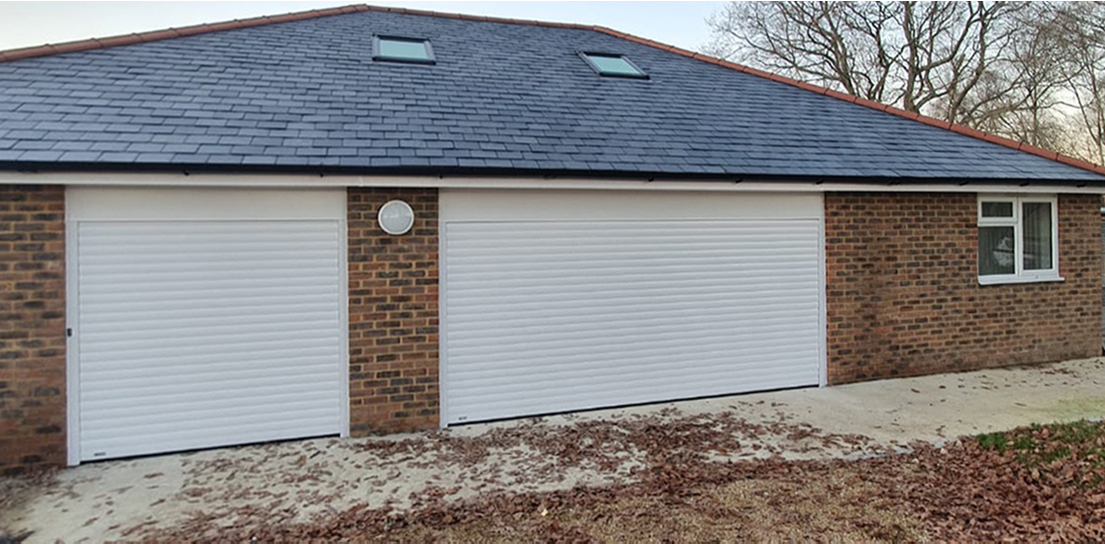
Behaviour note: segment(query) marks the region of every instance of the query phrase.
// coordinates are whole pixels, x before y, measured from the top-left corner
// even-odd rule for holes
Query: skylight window
[[[435,60],[429,40],[417,38],[412,38],[381,36],[374,36],[374,52],[373,61],[383,61],[426,64],[434,64]]]
[[[605,76],[643,79],[647,79],[650,77],[636,66],[627,58],[623,55],[608,53],[584,52],[579,54],[588,64],[591,68],[601,75]]]

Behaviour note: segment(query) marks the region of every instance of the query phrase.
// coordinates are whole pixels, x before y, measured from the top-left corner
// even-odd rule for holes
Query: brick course
[[[1065,282],[979,286],[977,279],[977,218],[975,194],[895,193],[826,193],[825,214],[828,329],[828,377],[831,384],[1095,356],[1101,353],[1102,315],[1100,199],[1097,195],[1060,195],[1058,199],[1060,259],[1059,268]]]
[[[66,429],[65,248],[64,188],[59,186],[0,186],[0,474],[18,474],[32,467],[65,464]]]
[[[350,371],[350,408],[351,432],[354,436],[437,427],[439,419],[438,354],[438,195],[436,189],[356,189],[347,192]],[[412,206],[416,217],[413,229],[405,235],[395,236],[385,234],[376,222],[376,211],[391,199],[402,199]]]

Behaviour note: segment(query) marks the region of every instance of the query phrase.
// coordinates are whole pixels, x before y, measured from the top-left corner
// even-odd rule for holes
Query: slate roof
[[[361,173],[558,175],[683,178],[927,181],[1043,181],[1105,185],[1103,175],[975,138],[591,29],[496,22],[370,10],[0,63],[0,168],[112,168],[323,171]],[[372,34],[430,38],[438,63],[433,66],[372,62]],[[648,81],[597,76],[576,53],[582,50],[625,54],[652,77]]]

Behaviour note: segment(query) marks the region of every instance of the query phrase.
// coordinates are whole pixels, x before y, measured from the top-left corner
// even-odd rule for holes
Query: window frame
[[[588,51],[578,51],[578,54],[594,72],[603,77],[644,80],[649,80],[650,76],[644,70],[629,59],[625,54],[608,52],[587,50]],[[640,74],[627,74],[621,73],[605,72],[596,64],[592,60],[589,56],[594,56],[615,58],[619,58],[625,62]]]
[[[431,42],[428,38],[423,38],[389,35],[373,35],[373,53],[372,60],[379,62],[389,62],[409,64],[432,65],[436,64],[436,57]],[[424,47],[427,55],[427,59],[389,56],[381,54],[381,42],[385,40],[407,42],[416,42],[421,43]]]
[[[1060,274],[1059,249],[1058,198],[1054,195],[1025,195],[979,194],[977,200],[977,214],[976,245],[981,241],[980,229],[984,227],[1012,227],[1014,242],[1014,274],[1002,274],[982,275],[976,256],[976,273],[980,285],[1064,281]],[[1024,203],[1048,203],[1051,207],[1051,261],[1052,265],[1051,269],[1024,270],[1024,256],[1025,246],[1023,238],[1023,207]],[[1012,203],[1013,217],[983,217],[983,203]],[[979,244],[977,252],[983,251]]]

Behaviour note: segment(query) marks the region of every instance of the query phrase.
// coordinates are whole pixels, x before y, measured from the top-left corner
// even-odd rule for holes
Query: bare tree
[[[1075,125],[1080,128],[1079,138],[1084,156],[1099,164],[1105,164],[1105,3],[1061,4],[1054,6],[1054,23],[1061,38],[1061,62],[1066,82],[1066,99],[1063,103],[1074,110]]]
[[[1067,120],[1060,110],[1062,102],[1061,94],[1068,81],[1062,68],[1064,43],[1063,30],[1050,5],[1041,3],[1027,6],[1014,16],[1014,25],[1008,38],[1007,54],[995,60],[990,70],[991,76],[981,81],[974,97],[969,97],[969,106],[975,127],[1039,147],[1070,152],[1071,142]]]
[[[1041,147],[1072,153],[1105,165],[1105,3],[923,2],[775,2],[733,2],[707,20],[713,36],[706,52],[866,98],[1000,134]]]
[[[873,3],[859,4],[827,2],[733,2],[707,20],[715,39],[706,49],[712,54],[727,58],[735,58],[774,72],[830,86],[848,93],[878,101],[889,101],[891,91],[888,87],[892,71],[903,53],[901,46],[893,41],[894,23],[901,9],[898,5]]]
[[[801,79],[816,82],[869,99],[899,106],[907,111],[926,112],[954,122],[971,123],[1013,84],[998,77],[991,68],[1009,52],[1010,37],[1014,34],[1013,14],[1025,8],[1025,4],[974,2],[732,2],[708,20],[714,38],[707,51]],[[979,96],[977,89],[989,85],[989,96]]]
[[[903,2],[902,28],[906,54],[901,66],[906,75],[902,95],[903,109],[919,112],[928,105],[934,105],[937,115],[949,121],[972,124],[989,105],[1011,87],[1012,83],[1003,84],[993,68],[1007,53],[1013,26],[1009,24],[1011,14],[1025,5],[1002,3]],[[976,91],[984,80],[997,89],[980,96]]]

